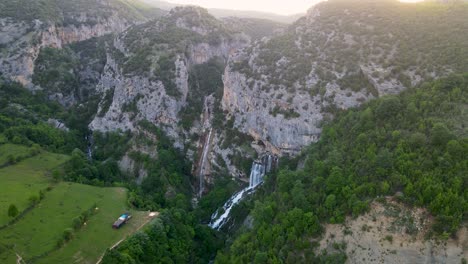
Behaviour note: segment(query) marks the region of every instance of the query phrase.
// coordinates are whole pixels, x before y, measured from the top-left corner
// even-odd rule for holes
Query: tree
[[[18,215],[19,212],[17,208],[14,204],[11,204],[8,209],[8,216],[14,218]]]
[[[57,182],[60,180],[61,176],[61,174],[59,170],[53,170],[52,175],[53,180]]]
[[[431,131],[432,141],[434,145],[442,146],[446,144],[453,136],[450,131],[445,125],[446,124],[439,123],[435,123]]]
[[[62,235],[62,238],[64,242],[66,242],[70,241],[73,237],[73,229],[69,228],[65,229]]]
[[[86,157],[84,153],[80,150],[78,149],[74,149],[71,156],[70,163],[72,167],[72,169],[77,170],[84,168],[86,164]]]
[[[389,97],[382,98],[382,99],[377,107],[375,111],[375,114],[379,121],[380,120],[385,120],[398,115],[401,111],[402,106],[401,105],[399,98],[395,96],[387,96]]]
[[[341,189],[342,187],[346,185],[346,180],[344,176],[343,178],[343,172],[341,168],[337,167],[333,167],[331,171],[330,175],[326,180],[326,189],[327,193],[337,193],[342,190]]]

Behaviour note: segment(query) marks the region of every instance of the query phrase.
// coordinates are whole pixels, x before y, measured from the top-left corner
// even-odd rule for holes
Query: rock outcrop
[[[326,250],[330,253],[334,253],[337,249],[336,245],[346,244],[345,251],[348,258],[346,263],[441,263],[454,264],[463,263],[462,259],[468,259],[468,231],[466,227],[462,227],[457,233],[455,238],[449,238],[445,241],[430,239],[425,237],[434,221],[425,209],[417,208],[407,208],[403,205],[388,199],[385,204],[374,202],[369,213],[354,219],[348,219],[344,225],[327,225],[325,234],[320,243],[319,251]]]
[[[32,76],[34,72],[35,61],[42,47],[48,47],[61,48],[65,45],[98,37],[111,33],[118,33],[123,31],[131,25],[145,21],[143,20],[132,20],[122,17],[120,12],[110,9],[111,15],[104,17],[98,17],[90,16],[85,12],[72,15],[68,19],[76,23],[65,25],[50,21],[43,21],[38,19],[27,21],[19,21],[16,19],[6,17],[0,19],[0,49],[3,54],[0,58],[0,72],[3,76],[19,82],[30,89],[39,89],[32,82]]]

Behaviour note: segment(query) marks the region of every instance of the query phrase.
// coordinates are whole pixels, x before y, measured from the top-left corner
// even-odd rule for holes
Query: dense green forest
[[[467,219],[468,205],[468,144],[467,131],[468,75],[455,75],[409,90],[397,96],[387,96],[370,102],[358,108],[339,113],[335,120],[325,125],[319,142],[310,146],[299,158],[305,160],[304,169],[296,170],[298,160],[282,161],[283,169],[268,176],[266,182],[257,192],[254,198],[241,205],[243,211],[250,210],[254,220],[252,228],[243,228],[232,243],[225,246],[225,235],[202,224],[216,208],[238,188],[232,181],[220,179],[213,191],[202,199],[196,209],[191,206],[190,165],[179,150],[173,148],[171,140],[155,126],[145,121],[139,123],[140,130],[154,135],[158,140],[152,141],[143,134],[133,134],[129,132],[94,133],[96,150],[91,161],[84,154],[87,143],[84,139],[88,131],[82,125],[92,116],[79,108],[67,110],[41,93],[32,94],[18,83],[1,81],[0,86],[0,140],[28,146],[36,146],[54,152],[71,154],[71,161],[65,166],[63,175],[53,175],[66,180],[101,186],[125,186],[130,189],[128,205],[135,208],[161,211],[161,215],[142,231],[136,234],[105,255],[102,263],[153,263],[157,260],[164,263],[207,263],[216,256],[216,263],[281,263],[304,262],[343,263],[347,258],[343,251],[332,254],[314,252],[316,244],[310,239],[320,237],[323,231],[323,223],[343,223],[347,216],[355,217],[367,211],[371,201],[382,196],[399,194],[398,199],[410,206],[426,207],[435,218],[431,236],[444,240],[454,234]],[[158,154],[157,158],[131,151],[132,157],[148,170],[148,176],[141,186],[134,185],[132,176],[120,171],[117,162],[132,146],[141,144],[153,147]],[[64,130],[53,127],[46,122],[50,117],[62,120],[70,129]]]
[[[220,182],[218,190],[200,202],[199,210],[194,211],[191,205],[190,164],[179,150],[173,147],[173,142],[158,128],[146,121],[140,122],[140,128],[145,134],[133,134],[129,132],[120,131],[109,133],[94,132],[94,151],[92,161],[85,154],[88,143],[85,139],[89,132],[85,126],[91,117],[82,107],[66,109],[58,103],[48,100],[46,95],[39,92],[33,94],[19,84],[2,80],[0,84],[0,145],[8,142],[28,146],[36,153],[42,148],[48,151],[71,155],[70,161],[62,168],[53,172],[54,179],[58,181],[63,180],[99,186],[123,186],[129,189],[128,206],[140,210],[160,210],[162,215],[144,231],[124,243],[121,248],[138,243],[142,248],[147,241],[143,237],[168,236],[165,240],[160,238],[145,246],[153,249],[143,259],[149,264],[155,259],[173,259],[180,263],[190,260],[196,263],[206,263],[223,244],[223,238],[205,225],[200,225],[201,219],[205,219],[239,187],[228,181]],[[142,145],[154,148],[157,158],[131,150],[129,155],[149,172],[142,185],[136,185],[134,175],[120,171],[117,161],[133,146]],[[104,259],[105,263],[125,263],[126,257],[121,257],[116,251]],[[51,117],[64,123],[68,129],[56,128],[47,122]],[[16,162],[26,157],[11,157],[9,162]],[[148,139],[147,134],[153,134],[156,141]],[[165,233],[159,234],[162,227]]]
[[[325,126],[320,141],[310,146],[304,153],[305,168],[296,171],[293,163],[289,163],[291,167],[269,176],[262,188],[257,193],[251,214],[254,218],[253,228],[247,230],[238,237],[227,250],[217,255],[216,263],[313,263],[317,262],[342,263],[346,259],[341,252],[331,256],[317,255],[314,251],[316,245],[311,238],[320,236],[323,230],[321,223],[343,223],[347,216],[355,217],[367,211],[370,203],[375,198],[400,193],[399,199],[410,206],[426,207],[435,218],[432,232],[434,237],[445,239],[454,234],[468,217],[468,135],[467,131],[468,75],[455,75],[407,91],[398,96],[387,96],[370,102],[357,109],[353,109],[342,113],[333,121]]]

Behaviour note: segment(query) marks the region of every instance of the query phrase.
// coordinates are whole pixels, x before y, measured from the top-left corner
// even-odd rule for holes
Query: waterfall
[[[252,166],[249,181],[249,187],[247,188],[253,188],[255,187],[262,182],[264,174],[265,174],[265,166],[262,164],[261,164],[254,162]]]
[[[212,215],[211,220],[209,225],[212,229],[216,229],[218,230],[227,222],[231,209],[243,199],[246,195],[243,194],[250,194],[253,190],[252,188],[248,187],[233,195],[223,206],[224,211],[222,215],[219,215],[219,210],[218,210]]]
[[[242,199],[255,191],[255,188],[263,182],[263,178],[265,174],[271,172],[272,169],[277,166],[277,158],[270,155],[266,155],[259,160],[253,162],[250,174],[249,182],[249,186],[245,188],[239,192],[235,194],[224,204],[222,208],[224,212],[220,216],[219,213],[220,213],[219,209],[211,216],[211,220],[209,224],[211,228],[219,230],[229,219],[230,212],[235,205],[239,203]]]
[[[87,147],[87,154],[86,152],[88,159],[88,160],[92,160],[92,155],[93,155],[92,151],[93,143],[93,135],[91,134],[87,135],[89,136],[85,136],[85,140],[88,142]]]
[[[268,155],[267,162],[267,172],[270,172],[271,171],[272,161],[272,157],[273,159],[272,155]]]
[[[208,155],[210,144],[212,133],[212,129],[210,129],[203,148],[202,157],[200,162],[199,179],[199,195],[197,196],[201,197],[203,193],[204,187],[204,186],[205,166],[207,157]]]

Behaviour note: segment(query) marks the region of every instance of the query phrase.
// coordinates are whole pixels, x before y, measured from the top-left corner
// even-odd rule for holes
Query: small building
[[[113,224],[112,226],[114,229],[118,229],[128,222],[131,218],[131,215],[127,213],[126,214],[122,214]]]

